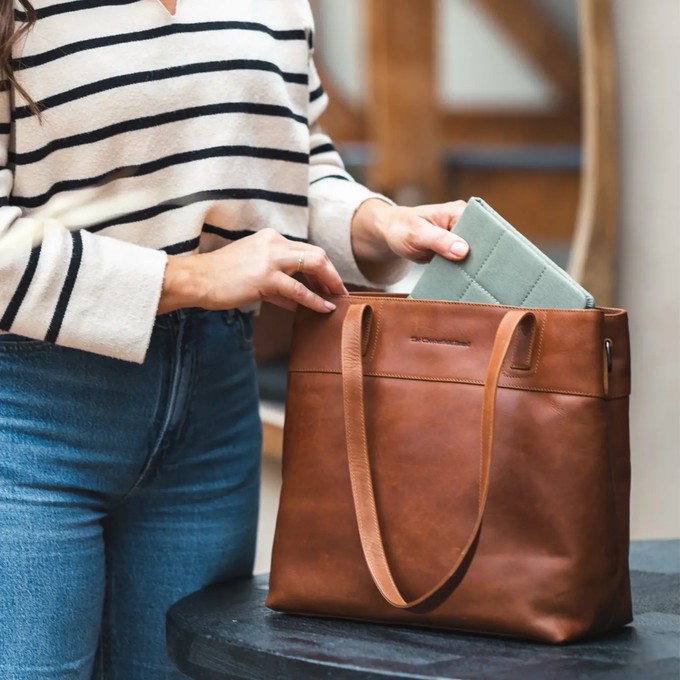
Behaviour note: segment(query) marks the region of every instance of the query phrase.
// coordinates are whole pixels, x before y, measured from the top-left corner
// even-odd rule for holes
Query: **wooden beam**
[[[581,142],[581,126],[580,115],[567,115],[563,112],[551,113],[517,112],[491,112],[487,110],[444,111],[441,116],[441,145],[448,146],[461,144],[472,145],[485,145],[518,146],[524,144],[577,144]],[[331,82],[331,88],[326,87],[330,97],[330,105],[322,120],[324,128],[336,142],[367,142],[366,118],[362,110],[347,107],[341,94],[334,89]]]
[[[441,195],[440,120],[437,87],[437,55],[435,35],[436,0],[366,0],[368,72],[368,93],[366,105],[366,114],[368,137],[377,147],[377,163],[369,170],[369,185],[391,195],[401,202],[413,203],[438,199]]]
[[[443,115],[443,131],[442,138],[445,144],[516,146],[538,144],[579,144],[581,140],[581,132],[580,115],[572,115],[562,111],[553,113],[515,112],[490,112],[486,110],[468,110],[464,111],[449,111]]]
[[[519,48],[523,50],[535,66],[541,69],[559,89],[562,96],[562,102],[565,106],[577,109],[580,95],[579,56],[570,44],[556,24],[534,0],[477,0],[478,4],[493,17],[510,36]]]
[[[584,165],[579,213],[569,266],[570,273],[592,293],[600,307],[615,304],[617,247],[618,135],[615,48],[611,0],[580,0],[584,97]]]

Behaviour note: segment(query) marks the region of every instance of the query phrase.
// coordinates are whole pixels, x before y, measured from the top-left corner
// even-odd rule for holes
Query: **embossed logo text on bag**
[[[416,336],[411,336],[411,342],[425,344],[430,344],[443,345],[466,348],[470,347],[471,343],[468,341],[462,341],[453,339],[441,338],[432,338]]]

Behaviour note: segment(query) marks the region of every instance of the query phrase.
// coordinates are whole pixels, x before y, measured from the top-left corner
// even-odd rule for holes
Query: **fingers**
[[[322,296],[343,295],[347,292],[337,271],[321,248],[287,239],[273,229],[265,228],[253,234],[210,252],[196,254],[192,271],[193,282],[191,287],[184,286],[182,294],[206,309],[231,309],[262,300],[266,300],[287,309],[294,309],[300,304],[322,313],[335,310],[335,305],[324,300]],[[299,270],[317,290],[311,290],[300,281],[292,278]]]
[[[322,248],[310,244],[295,242],[286,238],[272,229],[267,228],[260,231],[256,237],[264,241],[268,253],[267,257],[271,265],[288,275],[301,274],[312,278],[319,283],[319,290],[329,289],[330,294],[344,295],[349,294],[339,274],[326,253]]]
[[[420,216],[439,227],[451,230],[454,228],[458,219],[467,206],[466,202],[462,200],[458,200],[440,204],[425,205],[415,208],[415,212]]]
[[[298,304],[291,300],[275,295],[264,297],[263,301],[280,307],[289,311],[295,312]]]
[[[327,313],[336,309],[335,305],[319,296],[299,281],[280,271],[274,274],[271,278],[270,292],[264,298],[289,309],[294,308],[295,304],[299,304],[321,313]],[[291,301],[294,303],[292,307],[289,306]]]
[[[387,226],[383,231],[390,249],[396,254],[418,263],[428,262],[435,253],[454,261],[463,260],[469,253],[469,244],[452,230],[467,204],[462,200],[442,204],[421,206],[413,208],[401,207],[394,208]]]
[[[422,218],[416,218],[410,233],[413,247],[417,250],[423,252],[434,252],[448,259],[455,260],[462,260],[468,255],[470,248],[466,241],[447,229],[437,226]]]
[[[268,264],[265,283],[260,289],[262,298],[287,309],[294,309],[299,304],[319,312],[326,313],[335,310],[335,305],[323,299],[318,293],[326,296],[333,295],[347,295],[348,293],[339,274],[323,249],[309,244],[294,242],[271,230],[264,230],[260,234],[260,239],[265,239]],[[310,289],[297,279],[293,278],[296,274],[303,274],[314,290]]]
[[[292,273],[302,273],[311,283],[316,284],[319,290],[328,294],[346,295],[347,291],[339,274],[331,262],[324,250],[315,246],[299,246],[298,252],[293,252],[291,265]]]
[[[305,277],[311,287],[313,291],[317,292],[322,295],[327,296],[332,295],[332,291],[322,282],[315,276],[311,274],[306,274]]]

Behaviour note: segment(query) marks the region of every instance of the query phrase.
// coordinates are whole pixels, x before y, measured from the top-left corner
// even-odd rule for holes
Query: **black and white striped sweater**
[[[325,248],[347,282],[366,283],[352,256],[349,228],[354,210],[373,193],[351,180],[333,146],[315,123],[328,103],[312,61],[312,18],[307,0],[181,0],[173,17],[158,0],[35,0],[39,20],[15,53],[15,71],[21,83],[42,109],[42,121],[33,116],[20,94],[4,87],[0,111],[0,329],[139,363],[145,357],[160,295],[167,255],[209,251],[267,226],[295,239],[309,240]],[[66,195],[127,207],[114,216],[99,216],[95,224],[76,214],[47,222],[41,246],[2,247],[24,217],[45,214]],[[72,229],[80,218],[84,229]]]

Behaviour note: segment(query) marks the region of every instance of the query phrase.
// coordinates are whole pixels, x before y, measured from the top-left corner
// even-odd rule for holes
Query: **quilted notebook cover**
[[[456,225],[455,232],[470,243],[471,252],[464,262],[455,263],[436,255],[426,268],[409,297],[424,299],[435,299],[502,304],[516,306],[559,308],[589,308],[594,306],[594,298],[564,271],[480,198],[471,198]]]

